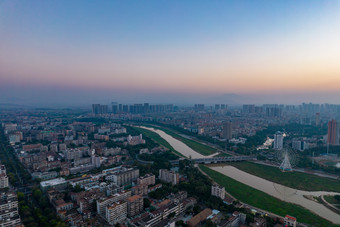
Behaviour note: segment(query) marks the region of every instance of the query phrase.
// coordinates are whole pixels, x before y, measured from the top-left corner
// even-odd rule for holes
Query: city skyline
[[[204,99],[204,103],[213,103],[216,97],[228,96],[224,102],[237,96],[235,103],[272,103],[295,104],[303,102],[336,103],[340,94],[340,29],[340,3],[336,1],[267,1],[253,2],[249,1],[207,2],[203,1],[187,2],[168,2],[150,1],[146,2],[111,1],[96,3],[88,1],[42,1],[28,2],[16,1],[0,1],[0,97],[0,103],[9,103],[37,105],[70,105],[79,103],[83,105],[95,102],[106,102],[110,100],[139,101],[188,104]]]

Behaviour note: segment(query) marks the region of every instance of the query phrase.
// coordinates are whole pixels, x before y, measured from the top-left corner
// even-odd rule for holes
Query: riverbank
[[[340,192],[340,182],[336,180],[331,179],[317,176],[305,173],[297,172],[281,172],[278,168],[266,165],[263,165],[250,162],[239,162],[236,163],[229,164],[243,171],[259,177],[285,186],[300,190],[309,191],[327,191]]]
[[[213,170],[206,166],[200,164],[200,168],[207,174],[216,182],[221,185],[225,187],[226,191],[239,200],[243,202],[259,208],[265,210],[267,210],[280,216],[284,216],[288,214],[294,216],[301,222],[318,226],[333,226],[330,222],[302,207],[301,206],[282,201],[256,189],[235,180],[218,172]]]

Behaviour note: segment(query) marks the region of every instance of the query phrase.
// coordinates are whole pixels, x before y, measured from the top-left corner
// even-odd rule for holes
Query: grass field
[[[152,126],[153,127],[157,129],[161,130],[173,137],[179,140],[197,152],[201,154],[206,156],[209,155],[216,153],[216,149],[213,148],[209,146],[198,142],[190,139],[185,138],[179,135],[171,130],[164,128]]]
[[[336,180],[299,172],[281,172],[278,168],[270,166],[263,165],[250,162],[240,162],[236,163],[232,163],[231,165],[243,171],[270,181],[277,183],[296,189],[308,191],[327,191],[340,192],[340,182]]]
[[[157,143],[167,148],[176,154],[182,157],[186,157],[184,156],[173,148],[169,143],[156,133],[149,130],[137,127],[134,127],[134,129],[135,129],[141,133],[145,136],[148,137],[153,140]]]
[[[340,209],[340,201],[334,198],[336,197],[333,196],[324,196],[324,198],[326,201],[339,209]]]
[[[337,226],[330,223],[330,222],[320,217],[306,209],[300,206],[282,201],[271,196],[263,192],[241,183],[233,179],[211,169],[203,165],[200,165],[201,170],[203,170],[207,174],[216,182],[221,185],[225,187],[226,191],[239,200],[243,202],[253,206],[276,214],[282,216],[284,216],[288,214],[296,217],[298,222],[302,222],[316,226]]]

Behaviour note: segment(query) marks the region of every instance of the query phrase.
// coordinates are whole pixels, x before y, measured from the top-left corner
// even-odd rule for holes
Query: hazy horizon
[[[43,1],[1,0],[0,7],[0,103],[10,103],[42,106],[85,105],[92,103],[108,103],[115,101],[130,103],[144,102],[185,104],[194,103],[212,103],[241,104],[252,103],[256,104],[267,103],[298,104],[305,102],[340,104],[340,1],[193,1],[145,1]]]
[[[107,104],[111,104],[111,102],[115,102],[129,104],[148,102],[152,104],[173,104],[181,106],[188,106],[196,103],[200,103],[208,105],[212,105],[220,103],[227,104],[230,106],[236,106],[244,104],[253,104],[257,105],[268,104],[279,104],[298,105],[304,103],[319,103],[340,104],[338,100],[340,93],[335,93],[330,96],[320,93],[316,94],[304,93],[255,94],[217,93],[164,93],[132,92],[116,92],[112,90],[95,90],[91,89],[85,90],[81,89],[54,87],[47,87],[36,89],[33,87],[9,87],[0,90],[0,104],[11,104],[22,105],[30,107],[86,107],[90,108],[92,103]],[[312,95],[318,96],[311,100]]]

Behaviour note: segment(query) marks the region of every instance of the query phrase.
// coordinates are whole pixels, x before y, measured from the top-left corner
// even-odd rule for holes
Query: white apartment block
[[[111,205],[116,202],[123,200],[125,200],[129,197],[131,196],[131,191],[123,191],[121,192],[120,192],[111,196],[104,198],[99,199],[101,200],[97,200],[97,213],[103,217],[107,216],[106,215],[106,207]]]
[[[281,150],[283,147],[283,133],[281,132],[276,132],[276,134],[274,134],[274,149],[279,150]]]
[[[115,225],[113,224],[119,223],[123,221],[127,218],[127,202],[122,201],[118,201],[106,207],[106,214],[105,216],[110,225]]]
[[[8,178],[6,173],[6,169],[4,165],[0,165],[0,188],[7,188],[9,186],[8,182]]]
[[[225,199],[225,188],[221,186],[217,185],[212,185],[211,190],[211,195],[221,198],[222,200]]]
[[[160,169],[159,172],[159,178],[162,182],[163,181],[170,183],[174,185],[179,183],[179,174],[175,172],[167,170],[168,169]]]

